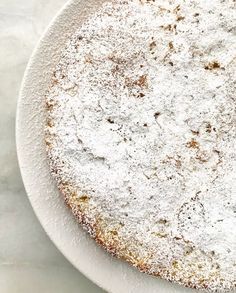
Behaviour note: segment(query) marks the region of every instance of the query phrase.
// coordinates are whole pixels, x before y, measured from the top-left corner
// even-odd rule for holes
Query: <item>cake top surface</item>
[[[46,142],[52,172],[72,209],[93,236],[110,251],[132,263],[143,271],[182,283],[187,286],[214,290],[236,288],[236,162],[235,56],[236,48],[235,34],[236,14],[235,2],[230,0],[190,1],[119,0],[106,3],[80,27],[69,40],[58,64],[50,91],[47,97],[48,115],[46,130]]]

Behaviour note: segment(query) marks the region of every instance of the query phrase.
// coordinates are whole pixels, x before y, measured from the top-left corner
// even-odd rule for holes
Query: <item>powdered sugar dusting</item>
[[[236,288],[236,234],[234,228],[236,224],[236,158],[235,63],[236,41],[235,33],[236,17],[234,1],[174,1],[120,0],[107,3],[80,28],[68,42],[55,72],[54,83],[47,98],[49,118],[46,130],[46,140],[52,171],[59,184],[74,186],[77,200],[83,200],[83,211],[92,223],[99,223],[108,240],[117,246],[116,255],[127,258],[127,254],[120,247],[129,247],[129,261],[143,270],[194,287],[214,290]]]

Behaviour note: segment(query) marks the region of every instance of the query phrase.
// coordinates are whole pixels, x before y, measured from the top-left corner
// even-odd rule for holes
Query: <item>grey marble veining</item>
[[[49,239],[36,218],[26,195],[22,182],[17,162],[15,140],[15,113],[20,84],[28,60],[36,43],[51,19],[67,0],[0,0],[0,125],[0,230],[0,293],[7,293],[65,293],[85,293],[104,292],[78,272],[60,253]]]

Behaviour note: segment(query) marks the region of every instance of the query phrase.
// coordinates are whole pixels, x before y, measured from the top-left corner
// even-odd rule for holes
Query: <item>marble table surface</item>
[[[0,125],[0,164],[1,168],[0,175],[0,293],[7,293],[87,293],[100,293],[104,292],[75,269],[61,254],[47,236],[37,219],[28,200],[21,178],[17,161],[15,139],[15,113],[20,84],[27,62],[38,39],[54,15],[67,0],[0,0]]]

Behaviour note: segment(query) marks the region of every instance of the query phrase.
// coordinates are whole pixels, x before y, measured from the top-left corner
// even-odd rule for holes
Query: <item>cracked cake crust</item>
[[[236,289],[236,236],[234,228],[236,224],[236,164],[235,147],[236,143],[235,74],[236,39],[234,30],[236,17],[234,1],[182,1],[119,0],[105,3],[68,41],[55,71],[47,98],[47,120],[45,132],[46,145],[51,171],[72,212],[92,237],[110,253],[129,262],[143,272],[182,284],[187,287],[216,291]]]

